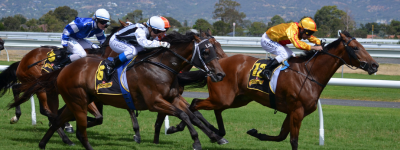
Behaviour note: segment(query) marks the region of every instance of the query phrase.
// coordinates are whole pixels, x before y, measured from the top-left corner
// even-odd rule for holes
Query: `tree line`
[[[211,24],[206,20],[201,18],[196,20],[193,26],[188,26],[186,19],[183,24],[172,17],[165,16],[169,20],[173,30],[169,30],[168,32],[172,32],[174,30],[183,33],[190,29],[204,30],[211,29],[214,35],[219,35],[223,36],[228,35],[232,35],[233,28],[235,28],[235,36],[260,36],[271,27],[282,23],[299,22],[301,19],[294,21],[290,20],[286,22],[281,16],[276,15],[271,18],[269,22],[258,21],[252,22],[249,20],[245,20],[247,14],[240,12],[241,4],[232,0],[220,0],[214,5],[213,19],[219,20]],[[368,23],[357,26],[349,10],[341,10],[334,6],[324,6],[316,12],[314,16],[303,16],[313,18],[317,24],[318,30],[314,35],[318,37],[337,37],[337,30],[346,30],[356,37],[366,38],[368,34],[372,34],[373,27],[374,25],[374,34],[382,38],[397,38],[400,33],[400,21],[393,20],[388,24]],[[45,14],[38,19],[26,19],[23,15],[19,14],[13,16],[5,17],[0,20],[0,31],[20,31],[43,32],[62,32],[65,26],[72,21],[79,15],[77,11],[67,6],[61,6]],[[143,10],[135,10],[122,17],[123,22],[127,19],[132,22],[144,22],[149,18],[143,18]],[[119,26],[118,20],[111,19],[111,26]],[[91,15],[83,17],[92,17],[93,13]],[[105,32],[109,32],[110,28]]]

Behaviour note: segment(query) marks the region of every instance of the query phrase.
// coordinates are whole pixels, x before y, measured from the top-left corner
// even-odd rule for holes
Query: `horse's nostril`
[[[375,63],[373,63],[372,66],[372,68],[377,69],[379,66],[379,64]]]
[[[225,74],[223,73],[217,73],[217,77],[218,76],[222,78],[225,77]]]

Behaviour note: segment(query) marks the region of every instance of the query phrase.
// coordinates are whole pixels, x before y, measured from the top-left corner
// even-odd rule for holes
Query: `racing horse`
[[[368,72],[370,75],[376,72],[379,66],[377,62],[373,59],[361,44],[347,32],[343,31],[337,40],[326,46],[323,51],[319,52],[309,51],[305,52],[305,55],[298,57],[294,57],[288,60],[290,65],[288,69],[280,72],[275,93],[275,106],[273,106],[268,94],[256,90],[248,89],[247,87],[249,76],[249,72],[258,58],[244,55],[236,55],[218,60],[225,73],[227,74],[223,81],[214,83],[207,79],[199,75],[200,78],[207,80],[209,95],[208,99],[194,99],[190,107],[191,111],[206,110],[214,110],[218,125],[218,130],[208,122],[203,123],[222,137],[226,134],[221,113],[225,110],[231,108],[237,108],[247,105],[250,101],[255,101],[267,107],[274,108],[278,111],[287,114],[282,126],[279,136],[272,136],[265,134],[258,133],[257,129],[252,129],[246,132],[262,141],[284,141],[290,133],[290,142],[293,150],[298,148],[298,140],[301,123],[304,117],[310,114],[316,110],[319,97],[330,79],[339,67],[344,64],[351,68],[355,66]],[[185,83],[185,78],[195,77],[192,72],[178,74],[182,85],[188,84],[192,84],[193,79]],[[171,126],[166,133],[172,133],[184,130],[185,124],[182,122],[176,126]]]
[[[5,70],[0,74],[0,96],[2,96],[11,88],[13,92],[14,98],[16,101],[22,91],[20,90],[21,86],[29,82],[35,81],[39,77],[47,73],[41,69],[44,64],[44,60],[48,59],[47,53],[54,49],[59,49],[54,46],[41,46],[43,47],[36,48],[27,53],[21,60],[12,64]],[[47,116],[51,121],[51,118],[55,118],[57,115],[57,111],[59,107],[58,93],[54,91],[51,92],[39,91],[36,93],[40,103],[40,113],[45,116]],[[90,55],[99,55],[104,58],[117,56],[117,54],[111,50],[108,45],[108,42],[111,36],[118,30],[127,25],[121,22],[121,23],[121,27],[114,27],[113,32],[107,37],[106,41],[102,44],[100,49],[92,49],[84,50]],[[102,118],[102,104],[97,104],[97,106],[93,103],[88,106],[90,113],[94,115],[96,119],[90,117],[88,118],[92,121],[91,126],[93,126],[103,123],[98,119]],[[19,103],[15,108],[16,116],[12,117],[10,123],[17,123],[21,115],[21,110],[19,105],[24,102],[16,102]],[[71,145],[73,144],[67,137],[61,128],[58,132],[65,143]],[[69,123],[66,123],[66,126],[69,126]],[[50,99],[56,99],[54,100],[48,100]]]
[[[176,80],[177,70],[181,70],[188,65],[193,65],[206,72],[210,77],[213,82],[221,81],[225,75],[216,59],[215,51],[207,39],[202,40],[193,33],[189,33],[184,35],[175,32],[166,36],[162,40],[171,43],[171,49],[161,48],[154,49],[148,54],[138,56],[135,61],[133,67],[127,71],[127,77],[128,87],[133,99],[133,102],[137,110],[148,110],[178,117],[186,123],[188,127],[194,143],[192,145],[194,149],[201,149],[201,145],[197,133],[193,127],[192,123],[197,126],[211,139],[221,144],[228,143],[225,139],[217,135],[202,124],[191,112],[187,106],[173,105],[174,101],[185,101],[178,91],[178,85]],[[77,124],[77,129],[76,133],[77,137],[87,150],[92,148],[88,141],[86,132],[87,122],[86,118],[87,112],[87,105],[93,101],[102,103],[106,105],[111,105],[118,108],[129,109],[122,95],[103,95],[97,94],[93,78],[99,64],[104,59],[92,56],[77,60],[63,69],[44,75],[38,79],[36,83],[29,85],[20,99],[28,99],[31,94],[44,89],[54,89],[54,84],[66,103],[68,109],[64,109],[62,113],[52,123],[52,125],[40,142],[39,147],[44,149],[47,143],[56,130],[65,122],[75,117]],[[9,108],[16,107],[12,103]]]

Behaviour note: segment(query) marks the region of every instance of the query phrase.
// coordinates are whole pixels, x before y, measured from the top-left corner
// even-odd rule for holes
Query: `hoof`
[[[65,130],[64,128],[65,132],[71,133],[74,133],[74,129],[73,129],[72,125],[68,124],[69,125],[65,126]]]
[[[172,134],[176,132],[178,130],[173,126],[172,126],[168,128],[167,133],[168,134]]]
[[[226,139],[223,138],[218,141],[216,142],[220,145],[221,145],[229,143]]]
[[[43,150],[45,150],[45,148],[46,144],[41,142],[39,144],[39,148]]]
[[[141,140],[140,136],[138,136],[134,135],[133,138],[136,143],[140,144]]]
[[[15,116],[11,118],[10,123],[10,124],[14,124],[18,122],[18,118]]]
[[[202,149],[200,144],[193,144],[193,149],[196,150],[202,150]]]
[[[247,130],[247,134],[254,136],[255,136],[259,133],[258,132],[256,129],[252,129],[248,131]]]
[[[67,145],[71,146],[75,146],[76,145],[72,142]]]

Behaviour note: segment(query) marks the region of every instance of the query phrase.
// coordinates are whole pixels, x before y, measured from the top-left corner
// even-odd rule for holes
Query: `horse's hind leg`
[[[265,141],[275,141],[279,142],[285,140],[287,137],[289,133],[290,129],[290,117],[291,116],[287,115],[282,125],[282,127],[279,135],[277,136],[272,136],[265,134],[257,133],[259,132],[255,129],[252,129],[248,131],[247,130],[247,135],[248,134],[257,138],[260,140]]]
[[[44,149],[47,143],[50,139],[56,130],[58,133],[62,132],[61,126],[66,122],[74,117],[70,110],[69,109],[65,109],[53,122],[52,120],[52,125],[48,130],[44,136],[39,143],[39,148]],[[70,140],[68,139],[63,139],[64,142],[65,143],[67,142],[67,144],[72,145],[74,145],[74,143],[70,141],[69,142],[65,141],[64,140]],[[68,138],[66,135],[64,136]]]
[[[141,138],[139,130],[139,124],[137,120],[136,116],[134,112],[134,110],[128,109],[128,111],[130,115],[133,126],[133,131],[134,129],[135,134],[133,138],[136,143],[140,143],[141,142]],[[157,130],[157,127],[156,128]]]
[[[87,128],[89,128],[97,125],[101,125],[103,122],[103,117],[101,112],[102,111],[99,111],[97,106],[101,107],[101,110],[102,110],[103,105],[101,104],[95,105],[95,103],[93,102],[88,105],[88,111],[95,116],[95,119],[90,119],[92,118],[87,117],[88,122],[87,123]],[[90,120],[92,121],[89,121]]]
[[[10,123],[13,124],[17,123],[18,122],[21,115],[21,110],[20,106],[16,106],[15,111],[15,116],[11,118]],[[18,99],[19,98],[19,94],[22,92],[18,89],[21,87],[21,84],[17,84],[13,86],[12,85],[12,90],[14,98],[14,99]]]

